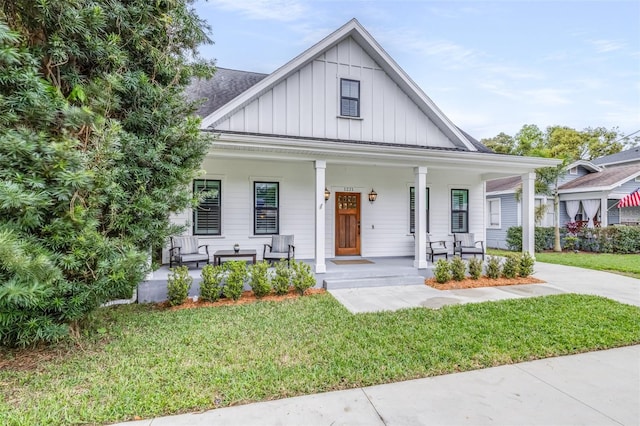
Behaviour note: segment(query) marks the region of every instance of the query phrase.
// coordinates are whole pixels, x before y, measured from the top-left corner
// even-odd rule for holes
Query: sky
[[[215,60],[218,67],[265,73],[271,73],[355,17],[386,51],[452,121],[477,139],[494,137],[502,132],[513,136],[526,124],[535,124],[543,130],[548,126],[561,125],[580,130],[590,127],[616,128],[624,136],[640,130],[640,0],[612,1],[538,1],[534,0],[464,1],[361,1],[251,0],[197,0],[194,6],[198,15],[210,24],[212,44],[200,48],[201,57]]]

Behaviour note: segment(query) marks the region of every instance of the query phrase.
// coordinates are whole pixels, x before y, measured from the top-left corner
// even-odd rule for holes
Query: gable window
[[[571,175],[577,175],[578,173],[578,168],[577,166],[575,167],[570,168],[569,173]]]
[[[451,233],[468,233],[468,219],[469,209],[468,201],[469,191],[465,189],[451,189]]]
[[[497,229],[501,228],[501,201],[498,197],[493,199],[487,199],[487,228],[492,228]]]
[[[254,182],[254,235],[270,235],[279,233],[279,183],[275,182]]]
[[[409,231],[411,233],[415,233],[415,187],[410,187],[409,190],[410,191],[409,198],[409,212],[410,210]],[[429,188],[426,188],[426,230],[428,234],[429,230],[430,227],[429,224]]]
[[[350,117],[360,117],[360,82],[356,80],[342,79],[340,81],[341,88],[340,113],[341,116]]]
[[[194,180],[193,185],[193,190],[194,194],[206,194],[198,206],[193,211],[193,235],[221,235],[221,180]]]

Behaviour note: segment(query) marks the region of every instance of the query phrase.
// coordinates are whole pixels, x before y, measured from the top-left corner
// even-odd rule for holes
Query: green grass
[[[564,295],[447,307],[437,310],[419,308],[392,312],[352,315],[327,293],[283,302],[259,302],[255,304],[173,311],[165,311],[143,305],[120,306],[99,310],[94,327],[102,333],[91,333],[72,348],[59,347],[39,354],[54,357],[40,362],[35,369],[17,369],[19,353],[3,351],[0,360],[6,363],[0,373],[0,424],[52,424],[103,423],[158,416],[311,393],[363,386],[487,367],[546,357],[640,343],[640,309],[595,296]]]
[[[542,262],[565,265],[597,270],[612,272],[640,279],[640,254],[618,254],[596,253],[589,253],[581,252],[577,253],[569,252],[562,252],[558,253],[552,252],[535,253],[536,260]],[[494,255],[503,255],[510,252],[503,250],[489,249],[488,253]]]

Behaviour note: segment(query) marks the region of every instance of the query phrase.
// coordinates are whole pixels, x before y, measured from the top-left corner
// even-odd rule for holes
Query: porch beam
[[[414,267],[420,269],[427,269],[426,250],[426,236],[427,232],[426,227],[427,223],[426,210],[426,181],[427,167],[414,167],[415,181],[415,252]]]
[[[322,160],[316,160],[315,163],[315,245],[315,273],[326,273],[325,248],[326,205],[324,196],[324,192],[326,185],[325,177],[326,173],[326,161]]]
[[[532,172],[521,175],[522,183],[522,251],[527,252],[533,256],[535,256],[535,205],[534,199],[535,193],[535,172]]]

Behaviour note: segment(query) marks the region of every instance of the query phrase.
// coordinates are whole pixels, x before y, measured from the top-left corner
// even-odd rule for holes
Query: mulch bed
[[[545,281],[532,277],[504,278],[492,279],[483,276],[476,280],[469,278],[467,278],[461,281],[454,281],[452,280],[442,284],[436,282],[435,278],[430,278],[425,280],[425,284],[429,286],[440,290],[463,289],[500,286],[546,283]]]
[[[277,295],[273,294],[258,298],[254,295],[252,291],[244,291],[239,300],[235,301],[231,299],[223,298],[215,302],[194,301],[192,298],[188,298],[182,305],[170,306],[168,302],[162,302],[157,304],[157,306],[164,309],[173,310],[188,309],[204,307],[212,307],[232,305],[239,305],[258,302],[256,301],[280,301],[289,299],[293,299],[301,297],[295,289],[290,289],[288,293],[284,295]],[[305,291],[304,295],[319,294],[324,293],[326,290],[322,288],[310,288]]]

